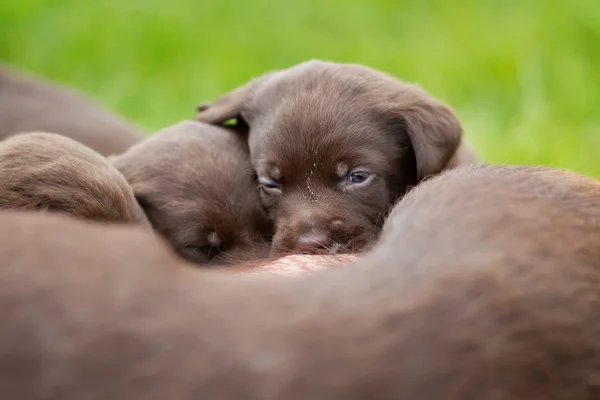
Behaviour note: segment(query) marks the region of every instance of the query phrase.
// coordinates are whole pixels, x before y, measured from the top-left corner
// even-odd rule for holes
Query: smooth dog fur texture
[[[471,150],[462,142],[462,128],[452,110],[415,85],[404,83],[382,73],[360,65],[340,64],[312,60],[285,70],[271,72],[257,78],[210,103],[198,106],[197,120],[220,125],[234,117],[240,120],[242,128],[249,127],[249,144],[253,163],[259,178],[262,199],[276,225],[273,249],[275,253],[335,253],[360,251],[374,241],[389,209],[408,189],[427,177],[451,167],[478,162]]]
[[[0,139],[18,133],[36,131],[54,132],[71,138],[90,147],[104,156],[122,152],[132,145],[144,139],[145,135],[139,130],[120,117],[110,112],[73,89],[59,86],[45,79],[12,71],[8,67],[0,65]]]
[[[103,223],[130,223],[150,226],[143,211],[136,201],[132,189],[123,176],[102,156],[91,149],[67,137],[57,134],[41,132],[31,132],[12,136],[0,142],[0,209],[11,209],[34,210],[65,213],[77,217]]]
[[[172,268],[179,262],[141,230],[94,226],[37,215],[21,216],[0,213],[0,286],[4,289],[0,301],[0,397],[32,400],[119,399],[378,399],[461,400],[465,399],[566,400],[598,399],[600,392],[600,183],[568,172],[534,167],[460,167],[423,182],[398,203],[385,224],[380,242],[358,263],[294,279],[268,276],[236,276],[189,268]],[[62,237],[52,234],[60,227]]]
[[[182,121],[159,132],[111,161],[121,171],[133,188],[136,197],[142,206],[154,228],[168,240],[183,257],[200,264],[217,266],[232,264],[247,260],[268,256],[270,247],[268,243],[272,235],[272,225],[260,202],[258,190],[250,162],[246,141],[233,131],[194,121]]]

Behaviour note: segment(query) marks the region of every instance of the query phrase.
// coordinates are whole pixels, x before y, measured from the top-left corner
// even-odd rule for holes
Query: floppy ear
[[[222,125],[229,120],[233,118],[241,119],[240,113],[247,99],[250,89],[252,85],[248,84],[237,88],[221,96],[211,103],[203,103],[197,106],[198,113],[195,118],[195,120],[215,125]]]
[[[443,170],[452,158],[461,142],[462,128],[460,123],[450,108],[431,97],[419,88],[408,84],[403,90],[403,94],[398,104],[392,107],[395,116],[400,118],[403,129],[407,133],[415,154],[417,174],[417,180],[420,181]]]
[[[236,118],[237,122],[236,127],[243,127],[248,121],[243,120],[242,112],[246,104],[251,100],[254,93],[259,86],[266,80],[274,76],[277,71],[271,71],[251,80],[244,85],[234,89],[227,93],[222,95],[212,102],[202,103],[196,107],[197,113],[195,120],[215,125],[224,125],[231,119]]]
[[[256,90],[268,81],[273,81],[271,80],[279,75],[279,70],[273,70],[251,80],[243,86],[238,87],[219,97],[214,101],[199,104],[196,108],[197,113],[194,120],[214,125],[231,125],[225,123],[233,118],[237,119],[237,123],[231,127],[237,129],[248,130],[248,115],[242,115],[248,110],[245,110],[246,106],[252,99]]]

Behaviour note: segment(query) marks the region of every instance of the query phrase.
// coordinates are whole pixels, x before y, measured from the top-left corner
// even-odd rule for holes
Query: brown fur
[[[71,138],[90,147],[103,155],[117,154],[122,152],[145,137],[142,132],[121,118],[110,112],[73,89],[59,86],[45,79],[12,71],[8,67],[0,65],[0,139],[22,132],[35,131],[55,132]]]
[[[272,234],[271,223],[261,205],[250,161],[246,142],[233,131],[194,121],[183,121],[161,131],[111,161],[124,175],[132,186],[136,197],[144,209],[154,228],[168,239],[180,254],[190,260],[203,265],[226,265],[265,256],[269,254],[269,244]]]
[[[91,149],[69,138],[58,134],[39,132],[32,132],[12,136],[0,143],[0,209],[12,209],[35,210],[66,213],[81,218],[103,223],[134,223],[148,226],[148,222],[142,210],[135,200],[132,189],[123,176],[103,157]]]
[[[4,288],[0,297],[0,397],[33,400],[118,399],[318,399],[577,400],[600,399],[600,183],[571,173],[534,167],[482,167],[458,168],[431,179],[414,189],[396,206],[386,222],[380,243],[356,264],[293,279],[269,276],[237,276],[187,268],[149,233],[125,227],[95,227],[56,217],[0,213],[0,287]]]
[[[312,60],[285,70],[270,72],[223,96],[212,103],[200,105],[197,120],[218,125],[236,117],[242,130],[249,126],[249,143],[253,164],[261,181],[262,199],[276,225],[273,253],[334,253],[360,251],[375,240],[388,210],[408,189],[427,177],[458,165],[477,164],[477,158],[462,141],[462,128],[452,110],[415,85],[404,83],[382,73],[363,66],[325,62]],[[366,172],[368,177],[363,184],[351,182],[351,172]]]

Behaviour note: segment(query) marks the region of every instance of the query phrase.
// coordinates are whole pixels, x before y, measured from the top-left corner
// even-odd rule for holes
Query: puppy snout
[[[277,222],[271,250],[272,254],[287,254],[291,253],[312,254],[328,254],[337,253],[340,248],[340,240],[343,236],[343,232],[346,227],[346,221],[340,216],[330,210],[312,209],[298,207],[292,212],[288,212],[285,218],[280,218]],[[287,210],[291,211],[292,207]]]
[[[322,250],[326,250],[330,248],[332,243],[332,240],[329,234],[323,231],[317,230],[312,230],[300,235],[297,240],[296,247],[297,249],[307,251]]]

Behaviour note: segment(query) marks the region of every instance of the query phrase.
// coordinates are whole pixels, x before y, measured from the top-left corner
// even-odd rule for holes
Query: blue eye
[[[267,189],[280,189],[281,187],[281,181],[279,180],[274,179],[266,177],[259,177],[258,181],[261,186]]]
[[[351,183],[362,183],[366,181],[370,175],[369,173],[365,172],[354,172],[350,174],[348,178]]]

